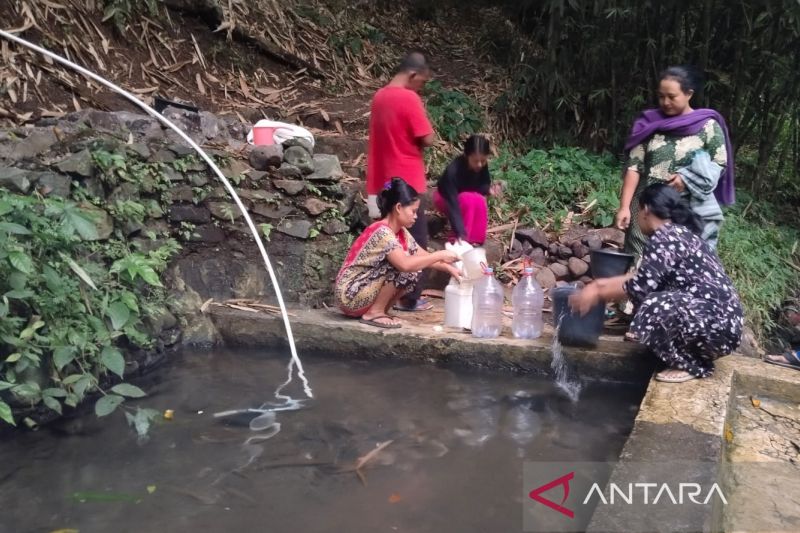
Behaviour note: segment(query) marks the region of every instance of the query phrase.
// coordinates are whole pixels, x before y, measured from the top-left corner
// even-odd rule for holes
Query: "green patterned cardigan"
[[[626,236],[625,251],[634,254],[638,259],[647,240],[638,226],[637,214],[639,210],[639,195],[648,185],[670,181],[673,174],[680,174],[686,186],[684,196],[688,199],[693,210],[703,219],[704,225],[702,236],[711,246],[715,248],[723,216],[722,211],[713,193],[723,169],[728,160],[723,132],[717,121],[710,118],[696,135],[680,136],[657,133],[647,141],[636,146],[630,151],[625,170],[636,170],[640,177],[631,205],[631,221]]]

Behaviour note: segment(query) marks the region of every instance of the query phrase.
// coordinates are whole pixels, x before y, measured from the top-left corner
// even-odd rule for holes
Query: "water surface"
[[[99,421],[92,414],[32,433],[20,433],[0,444],[0,504],[3,510],[0,531],[21,533],[73,528],[83,533],[181,531],[238,532],[506,532],[522,530],[523,461],[604,461],[616,458],[632,426],[643,388],[616,384],[588,383],[574,404],[545,377],[482,373],[434,366],[303,358],[316,397],[307,409],[277,414],[282,431],[268,441],[244,445],[247,438],[258,434],[247,427],[215,420],[212,413],[238,407],[255,407],[270,399],[275,386],[286,379],[287,354],[217,350],[212,352],[188,352],[144,386],[152,394],[138,405],[175,412],[173,421],[159,423],[142,443],[128,426],[120,412]],[[392,441],[363,468],[363,481],[352,469],[357,460],[385,441]],[[295,382],[284,391],[302,398],[301,386]]]

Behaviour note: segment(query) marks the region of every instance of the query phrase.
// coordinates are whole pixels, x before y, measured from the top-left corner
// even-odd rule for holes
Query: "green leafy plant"
[[[742,300],[747,322],[753,329],[757,336],[764,340],[776,329],[775,312],[785,299],[800,290],[800,278],[798,274],[800,233],[798,229],[774,223],[775,213],[780,210],[775,205],[765,201],[756,201],[748,195],[740,192],[735,206],[726,210],[724,223],[721,230],[718,253],[726,270],[733,280]]]
[[[568,212],[584,213],[584,222],[603,227],[611,225],[618,206],[618,192],[620,184],[619,165],[609,155],[596,155],[579,148],[569,147],[557,147],[550,150],[532,150],[523,155],[516,155],[505,148],[489,163],[493,179],[505,181],[508,186],[501,201],[492,200],[494,215],[505,222],[515,215],[519,215],[520,223],[544,225],[548,222],[559,223]]]
[[[145,9],[150,16],[154,16],[158,14],[159,0],[104,0],[104,5],[103,22],[111,20],[120,33],[124,33],[126,25],[130,22],[133,16]]]
[[[274,228],[274,226],[270,223],[263,223],[259,225],[259,228],[265,240],[269,242],[270,240],[271,233]]]
[[[96,209],[61,199],[21,196],[0,188],[0,326],[0,418],[14,425],[12,405],[21,410],[41,404],[60,414],[64,406],[75,407],[89,395],[101,395],[95,410],[99,414],[108,414],[121,404],[125,397],[142,397],[145,393],[131,384],[115,383],[125,376],[125,362],[121,349],[127,346],[148,347],[151,341],[140,328],[143,309],[164,301],[158,274],[178,248],[173,240],[146,254],[131,252],[123,241],[99,242],[94,222]],[[138,421],[137,430],[143,428],[151,413],[130,410],[132,418]],[[140,213],[128,203],[118,214]],[[32,425],[33,421],[26,417],[25,424]]]
[[[480,131],[483,126],[483,112],[480,106],[473,98],[458,90],[447,89],[438,81],[431,81],[426,85],[425,92],[427,110],[437,132],[440,137],[452,144],[458,144],[463,137]]]

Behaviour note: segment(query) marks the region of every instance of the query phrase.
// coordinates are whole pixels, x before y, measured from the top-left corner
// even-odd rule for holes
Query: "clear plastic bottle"
[[[502,328],[502,309],[504,297],[503,287],[494,277],[492,268],[486,268],[482,277],[476,281],[473,292],[472,336],[482,338],[494,338],[500,335]]]
[[[523,276],[514,289],[512,296],[513,311],[512,332],[515,338],[532,339],[538,338],[542,334],[543,326],[542,312],[544,301],[543,290],[533,275],[533,269],[528,267],[524,269]]]

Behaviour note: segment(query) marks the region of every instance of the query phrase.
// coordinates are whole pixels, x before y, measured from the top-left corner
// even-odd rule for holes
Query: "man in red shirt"
[[[424,148],[433,144],[435,136],[419,93],[430,78],[431,72],[423,55],[419,53],[411,53],[405,57],[393,79],[376,93],[372,100],[370,117],[367,162],[367,183],[368,205],[371,217],[379,218],[376,200],[385,185],[394,177],[402,178],[421,195],[426,191],[427,186],[423,152]],[[424,275],[419,278],[416,291],[407,295],[399,302],[397,308],[403,310],[426,310],[433,306],[420,298]],[[416,221],[410,232],[420,246],[427,247],[428,237],[424,202],[418,212]]]

